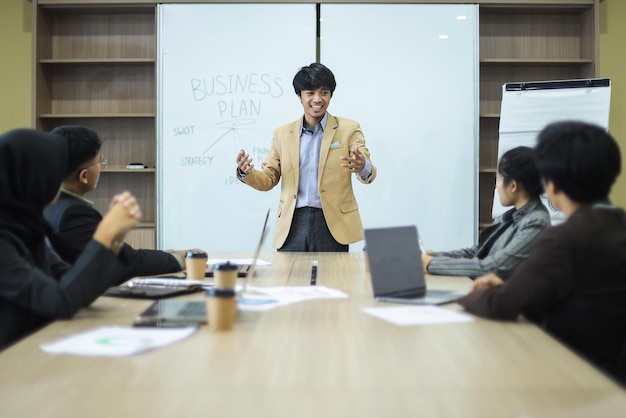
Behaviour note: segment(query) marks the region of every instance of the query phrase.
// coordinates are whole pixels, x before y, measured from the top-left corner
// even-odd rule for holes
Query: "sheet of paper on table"
[[[376,307],[364,308],[363,311],[378,318],[400,326],[453,323],[466,322],[473,321],[473,317],[467,314],[433,306],[404,306],[400,307]]]
[[[214,258],[214,259],[207,259],[207,265],[213,265],[225,263],[228,261],[233,264],[239,265],[243,265],[252,264],[254,260],[253,258],[249,258],[221,259]],[[271,265],[271,262],[259,259],[256,259],[256,266],[264,266]]]
[[[195,327],[171,329],[122,327],[113,326],[109,327],[103,327],[77,334],[55,342],[42,344],[40,349],[52,354],[70,354],[88,356],[108,356],[119,357],[133,355],[168,345],[186,338],[195,331]]]
[[[262,311],[272,309],[276,307],[309,300],[335,298],[348,298],[347,294],[338,290],[329,288],[324,286],[290,286],[260,287],[248,286],[244,295],[238,302],[238,307],[240,310],[257,311]]]

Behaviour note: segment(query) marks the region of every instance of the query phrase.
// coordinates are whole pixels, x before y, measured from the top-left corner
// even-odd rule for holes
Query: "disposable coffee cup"
[[[212,288],[206,291],[206,302],[207,320],[210,331],[229,331],[233,326],[237,309],[236,295],[234,289],[228,289]]]
[[[202,280],[205,278],[206,264],[209,256],[205,252],[191,251],[186,252],[186,273],[187,279]]]
[[[236,264],[230,263],[230,261],[229,261],[215,265],[213,270],[214,274],[214,279],[215,287],[218,288],[234,289],[236,285],[237,277],[239,266]]]

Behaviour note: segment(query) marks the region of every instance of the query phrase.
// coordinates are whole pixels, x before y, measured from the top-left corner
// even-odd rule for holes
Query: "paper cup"
[[[226,331],[231,330],[234,324],[237,308],[237,304],[235,296],[235,291],[232,289],[224,289],[212,288],[207,291],[206,306],[208,327],[212,331]]]
[[[204,280],[205,277],[206,265],[208,258],[207,253],[203,252],[198,252],[188,251],[185,258],[186,270],[186,275],[187,279]]]
[[[215,265],[213,270],[214,274],[214,282],[216,288],[221,288],[234,289],[236,285],[239,266],[228,262]]]

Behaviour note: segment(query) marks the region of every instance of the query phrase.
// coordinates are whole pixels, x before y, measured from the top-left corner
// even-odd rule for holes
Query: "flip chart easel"
[[[503,95],[501,109],[498,150],[498,160],[509,149],[519,146],[526,146],[533,147],[536,142],[536,135],[549,123],[565,120],[576,120],[592,123],[608,129],[611,85],[608,78],[601,79],[587,79],[508,83],[503,85]],[[548,203],[544,195],[541,199],[549,210],[553,224],[565,221],[563,214]],[[492,214],[494,218],[500,215],[510,208],[501,206],[498,193],[494,186],[494,196]]]

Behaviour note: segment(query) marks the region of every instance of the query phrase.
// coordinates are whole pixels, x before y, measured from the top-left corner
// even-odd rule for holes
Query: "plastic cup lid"
[[[214,266],[214,270],[221,271],[229,271],[238,270],[239,266],[236,264],[231,263],[230,261],[226,261],[225,263],[220,263]]]
[[[191,251],[187,251],[185,256],[187,257],[185,258],[208,258],[208,256],[206,252]]]

